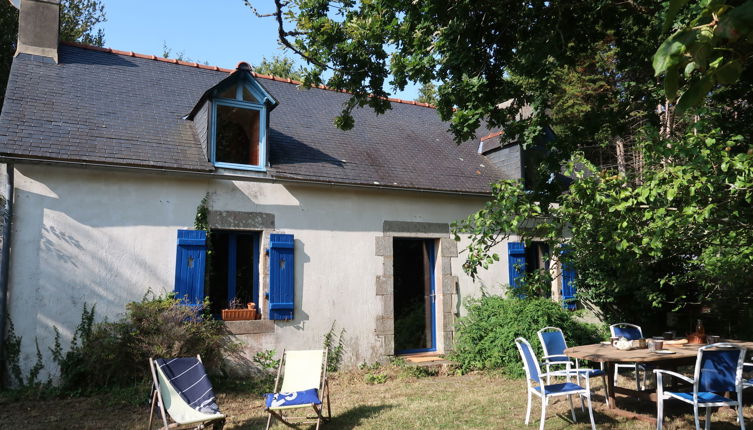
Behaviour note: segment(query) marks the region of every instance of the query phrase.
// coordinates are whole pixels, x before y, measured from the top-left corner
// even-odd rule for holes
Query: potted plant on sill
[[[252,301],[244,305],[237,297],[228,302],[228,309],[222,309],[221,314],[223,320],[226,321],[251,320],[255,320],[257,316],[256,306]]]

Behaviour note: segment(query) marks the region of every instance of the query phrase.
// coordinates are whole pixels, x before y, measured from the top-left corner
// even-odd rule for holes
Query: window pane
[[[248,89],[244,84],[242,94],[243,92],[243,100],[251,102],[258,103],[258,101],[249,91]]]
[[[254,297],[253,292],[253,239],[251,235],[243,234],[237,234],[236,262],[236,295],[241,300],[244,305],[249,302],[257,302],[259,297]]]
[[[216,161],[221,162],[259,166],[259,140],[260,112],[256,110],[218,105],[217,110],[216,153]]]

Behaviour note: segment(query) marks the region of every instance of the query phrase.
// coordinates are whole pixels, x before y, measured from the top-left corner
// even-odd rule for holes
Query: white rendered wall
[[[24,336],[22,364],[28,369],[35,359],[34,337],[38,339],[43,354],[47,357],[55,326],[61,330],[65,347],[79,321],[83,303],[96,304],[98,318],[118,319],[128,302],[141,299],[149,289],[161,293],[173,290],[177,229],[192,228],[197,205],[208,192],[210,210],[274,213],[276,231],[295,235],[295,258],[296,308],[294,321],[275,323],[274,337],[267,336],[264,348],[289,349],[321,347],[322,338],[333,323],[346,330],[346,361],[351,364],[380,359],[375,331],[375,322],[380,310],[375,292],[375,278],[382,273],[382,259],[375,256],[375,237],[383,235],[383,221],[447,223],[463,218],[482,206],[484,199],[436,194],[304,185],[287,185],[194,178],[138,173],[39,166],[17,166],[9,293],[9,311],[17,334]],[[499,293],[498,285],[507,281],[506,252],[500,249],[501,263],[483,272],[475,283],[462,272],[464,242],[460,241],[460,256],[452,260],[452,274],[458,276],[460,300],[479,295],[482,286]]]

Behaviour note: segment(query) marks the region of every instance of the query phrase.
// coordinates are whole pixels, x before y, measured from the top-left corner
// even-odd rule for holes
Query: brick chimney
[[[28,54],[47,57],[52,59],[57,63],[58,57],[59,13],[59,0],[21,0],[19,17],[17,54]]]

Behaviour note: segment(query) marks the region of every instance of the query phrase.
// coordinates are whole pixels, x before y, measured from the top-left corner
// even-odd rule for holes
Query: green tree
[[[62,0],[60,14],[60,40],[71,41],[103,46],[104,42],[104,33],[102,29],[96,29],[97,25],[106,20],[103,3],[99,0]],[[1,0],[0,5],[0,110],[2,105],[13,56],[15,54],[18,35],[18,10],[6,0]]]
[[[304,72],[303,68],[296,69],[292,59],[284,56],[275,56],[268,60],[263,56],[261,63],[253,68],[256,73],[274,76],[282,78],[287,78],[298,81],[302,81]]]
[[[62,0],[60,12],[60,39],[66,41],[73,41],[98,46],[104,46],[104,30],[96,27],[101,23],[106,21],[105,8],[102,0]]]
[[[581,156],[574,157],[568,168],[573,181],[567,193],[561,194],[555,205],[543,205],[517,181],[504,181],[495,185],[493,198],[481,211],[455,225],[455,231],[470,234],[471,244],[465,269],[473,275],[498,260],[492,248],[514,232],[527,241],[544,239],[552,243],[557,255],[565,244],[570,251],[563,255],[578,271],[577,287],[580,298],[595,306],[608,321],[629,320],[641,323],[649,328],[660,328],[664,323],[664,312],[677,310],[696,315],[702,306],[710,306],[719,320],[708,322],[717,330],[739,335],[751,335],[753,263],[753,148],[740,136],[727,137],[718,129],[710,129],[702,120],[683,138],[670,141],[649,136],[640,144],[646,167],[639,181],[633,174],[621,175],[614,170],[600,169]]]
[[[653,66],[657,76],[664,74],[664,86],[667,99],[672,102],[677,101],[677,112],[682,112],[692,107],[698,107],[715,85],[729,85],[737,82],[753,57],[753,0],[741,1],[706,0],[693,2],[687,7],[688,0],[672,0],[664,24],[665,31],[673,27],[678,29],[660,45],[653,58]],[[684,11],[687,18],[674,21]],[[684,90],[678,100],[679,91],[683,86]]]
[[[661,3],[653,1],[616,2],[605,0],[564,2],[503,0],[486,2],[467,0],[449,3],[443,0],[413,1],[376,0],[367,2],[297,0],[277,3],[280,7],[270,13],[277,21],[281,44],[299,54],[312,65],[305,83],[321,83],[353,93],[335,124],[346,129],[353,125],[352,108],[369,106],[379,113],[389,108],[385,84],[402,91],[409,82],[442,82],[437,101],[439,115],[448,122],[458,141],[473,139],[479,126],[504,127],[512,136],[522,136],[530,145],[549,121],[546,114],[563,88],[557,74],[568,73],[604,81],[613,92],[597,92],[592,108],[607,120],[578,129],[569,126],[569,134],[563,134],[556,145],[565,146],[572,144],[595,145],[593,127],[598,127],[605,133],[622,133],[631,128],[632,112],[650,112],[647,121],[660,122],[654,109],[661,101],[651,65],[645,61],[638,63],[635,58],[647,58],[654,52],[661,26],[656,17],[665,10]],[[523,122],[517,114],[525,105],[533,114]],[[616,92],[626,89],[636,94],[616,96]]]
[[[0,111],[2,107],[13,55],[16,49],[18,18],[18,10],[14,7],[7,1],[0,1]]]
[[[753,113],[753,79],[749,53],[752,0],[674,0],[663,2],[652,0],[513,1],[379,0],[362,1],[294,0],[276,3],[276,10],[253,12],[276,19],[281,43],[313,65],[305,77],[305,83],[324,83],[352,94],[335,123],[344,130],[353,126],[352,109],[368,106],[380,113],[389,108],[386,84],[399,91],[409,83],[442,82],[437,95],[438,115],[448,123],[458,142],[475,138],[480,127],[501,127],[535,156],[539,182],[504,181],[494,185],[492,200],[480,211],[456,226],[456,232],[472,235],[465,270],[472,274],[497,261],[493,247],[513,232],[528,240],[547,240],[556,253],[567,243],[573,251],[566,254],[580,275],[577,284],[579,295],[599,307],[608,319],[629,319],[658,325],[661,311],[711,305],[721,314],[748,315],[753,247],[750,226]],[[675,109],[676,96],[697,93],[686,109]],[[712,72],[715,85],[694,86]],[[688,72],[687,81],[657,76]],[[564,166],[569,166],[570,180],[561,180]],[[541,139],[550,128],[557,138]],[[743,317],[729,324],[743,327]],[[692,36],[669,36],[669,30]]]
[[[422,85],[419,91],[418,97],[416,99],[417,102],[426,103],[430,105],[436,105],[438,101],[437,92],[437,87],[431,82]]]
[[[161,57],[166,58],[174,58],[180,61],[191,61],[187,57],[184,50],[177,52],[173,56],[173,49],[169,47],[165,41],[163,41]]]

